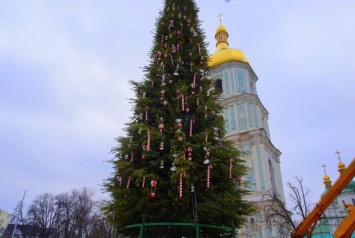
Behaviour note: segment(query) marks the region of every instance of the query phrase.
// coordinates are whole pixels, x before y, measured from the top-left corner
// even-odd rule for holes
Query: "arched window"
[[[221,79],[217,79],[215,82],[215,90],[219,91],[220,95],[221,94],[223,93],[223,89],[222,80]]]
[[[271,161],[269,159],[268,161],[269,171],[271,183],[271,187],[272,191],[275,195],[279,194],[277,192],[275,180],[275,176],[273,166]]]

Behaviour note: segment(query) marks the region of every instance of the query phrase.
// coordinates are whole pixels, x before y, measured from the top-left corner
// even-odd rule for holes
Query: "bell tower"
[[[265,194],[274,195],[285,203],[285,199],[280,166],[280,158],[281,152],[273,145],[268,124],[268,119],[269,113],[262,103],[258,96],[256,85],[258,78],[245,55],[240,49],[230,48],[228,40],[229,35],[225,26],[224,27],[221,22],[216,31],[215,37],[217,41],[216,46],[216,50],[210,57],[209,64],[211,68],[210,72],[210,76],[214,81],[214,87],[220,91],[220,101],[224,108],[224,119],[226,123],[227,138],[235,143],[235,145],[240,151],[244,152],[244,158],[249,169],[248,173],[243,179],[249,182],[249,187],[251,194],[246,197],[247,200],[254,203],[259,206],[265,202]],[[257,237],[267,237],[266,233],[271,232],[264,227],[257,230]],[[250,223],[258,222],[258,219],[262,220],[262,214],[248,219]]]

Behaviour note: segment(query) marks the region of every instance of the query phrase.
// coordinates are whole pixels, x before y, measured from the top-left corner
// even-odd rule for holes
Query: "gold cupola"
[[[239,49],[231,48],[229,46],[228,39],[229,35],[225,26],[223,26],[221,21],[220,19],[220,24],[217,28],[216,31],[215,38],[217,42],[216,45],[216,49],[215,53],[212,54],[209,59],[209,66],[212,67],[231,61],[235,61],[248,62],[247,58],[246,57],[243,52]]]
[[[325,186],[325,188],[330,188],[332,183],[332,182],[329,176],[327,175],[325,167],[327,166],[323,164],[322,166],[324,170],[324,174],[325,174],[323,177],[323,182]]]
[[[334,153],[338,155],[339,162],[338,165],[338,171],[341,175],[346,169],[346,165],[341,161],[340,155],[341,151],[340,153],[338,150]]]

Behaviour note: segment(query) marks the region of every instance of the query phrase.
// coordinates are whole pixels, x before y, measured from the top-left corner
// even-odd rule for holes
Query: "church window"
[[[235,72],[237,89],[237,93],[246,93],[247,91],[246,82],[245,73],[243,71],[237,70]]]
[[[224,93],[223,92],[223,88],[222,81],[221,79],[217,79],[215,82],[215,91],[216,89],[219,93],[220,94]]]
[[[277,194],[276,186],[275,181],[274,171],[273,166],[271,160],[268,160],[269,171],[271,184],[272,190],[274,194]]]
[[[258,146],[256,147],[257,161],[258,169],[259,173],[260,183],[260,188],[261,190],[265,190],[265,182],[264,177],[262,164],[261,159],[261,154],[260,147]]]
[[[229,112],[230,124],[230,128],[231,130],[235,130],[237,129],[236,126],[236,119],[235,110],[234,106],[229,106]]]
[[[224,119],[226,124],[226,128],[227,134],[230,130],[230,123],[228,109],[224,109]]]
[[[248,101],[247,105],[247,109],[248,117],[249,128],[252,128],[253,127],[252,120],[251,111],[250,107],[250,103]]]
[[[231,85],[231,93],[234,94],[235,94],[236,90],[235,81],[233,78],[233,74],[231,70],[229,73]]]
[[[253,102],[252,106],[253,118],[254,118],[255,128],[259,128],[258,116],[257,113],[256,106]]]
[[[255,219],[254,218],[250,218],[250,223],[253,224],[255,223]]]
[[[230,81],[228,76],[228,72],[225,72],[224,74],[225,90],[225,94],[226,96],[230,94]]]
[[[247,125],[246,112],[244,103],[239,103],[238,105],[237,103],[238,115],[238,121],[240,130],[245,130],[247,129]]]

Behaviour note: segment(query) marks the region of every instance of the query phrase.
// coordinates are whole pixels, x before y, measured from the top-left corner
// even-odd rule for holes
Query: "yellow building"
[[[2,235],[6,229],[11,218],[11,214],[3,210],[0,210],[0,236],[2,236]]]

